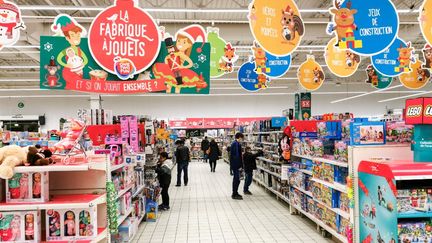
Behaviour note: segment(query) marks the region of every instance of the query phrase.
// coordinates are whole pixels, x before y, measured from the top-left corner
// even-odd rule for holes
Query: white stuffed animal
[[[14,173],[14,167],[21,165],[22,165],[26,162],[27,158],[27,148],[23,148],[19,146],[14,145],[11,145],[0,148],[0,178],[5,179],[9,179],[13,177]]]

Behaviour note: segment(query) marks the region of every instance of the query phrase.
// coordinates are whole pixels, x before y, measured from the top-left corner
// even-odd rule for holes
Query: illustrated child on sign
[[[67,83],[76,81],[83,78],[83,69],[88,63],[88,59],[86,55],[79,46],[81,42],[81,39],[86,33],[85,29],[81,26],[71,17],[63,14],[58,16],[55,21],[51,28],[55,32],[59,33],[61,29],[61,32],[67,41],[69,42],[70,46],[64,50],[59,53],[57,57],[57,62],[63,67],[62,74],[63,78]]]

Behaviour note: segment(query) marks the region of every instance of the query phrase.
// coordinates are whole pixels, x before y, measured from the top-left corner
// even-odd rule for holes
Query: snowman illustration
[[[20,29],[24,29],[26,28],[23,21],[22,22],[20,11],[18,7],[14,4],[8,1],[0,0],[0,48],[14,45],[19,39],[20,35]]]

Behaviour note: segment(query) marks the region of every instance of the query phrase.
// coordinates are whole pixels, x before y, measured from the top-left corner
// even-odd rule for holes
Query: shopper
[[[231,145],[227,146],[228,162],[229,166],[231,163],[231,155],[230,157],[231,150],[231,146],[229,146]],[[230,174],[232,177],[233,173],[230,165]]]
[[[184,179],[184,185],[187,186],[188,182],[188,167],[190,160],[191,162],[190,155],[190,151],[188,147],[186,147],[183,140],[180,140],[176,142],[177,148],[175,153],[177,165],[177,182],[176,187],[180,187],[181,185],[181,175],[183,171]]]
[[[208,152],[210,151],[208,151],[210,144],[210,142],[209,142],[207,137],[206,137],[202,140],[201,145],[201,149],[203,152],[203,160],[206,164],[208,160]]]
[[[233,173],[232,194],[232,199],[238,200],[242,200],[244,198],[238,193],[238,189],[240,182],[240,170],[243,166],[242,155],[242,148],[241,143],[244,137],[245,136],[241,133],[236,133],[235,137],[235,141],[233,142],[231,146],[230,159],[230,167]]]
[[[246,147],[245,152],[243,155],[243,157],[245,176],[244,188],[243,191],[245,195],[251,195],[253,194],[249,191],[249,187],[252,183],[253,171],[257,169],[256,161],[257,157],[262,156],[264,151],[260,150],[259,149],[258,153],[252,153],[252,151],[250,147]]]
[[[171,183],[171,173],[172,161],[168,159],[168,154],[165,152],[161,152],[159,156],[159,160],[158,165],[156,171],[160,186],[162,188],[161,193],[162,199],[162,203],[163,204],[159,205],[159,210],[168,210],[170,209],[169,202],[169,195],[168,193],[169,187]]]
[[[213,138],[209,145],[209,157],[211,172],[215,172],[215,168],[216,168],[217,161],[221,155],[221,152],[217,143]]]

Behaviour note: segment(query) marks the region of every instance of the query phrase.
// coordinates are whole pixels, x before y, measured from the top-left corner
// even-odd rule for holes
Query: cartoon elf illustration
[[[75,81],[83,78],[83,69],[88,63],[88,59],[86,55],[79,46],[81,42],[81,38],[86,35],[86,30],[81,26],[72,18],[72,17],[63,14],[56,18],[55,22],[51,27],[52,30],[57,33],[61,31],[67,41],[69,42],[70,46],[66,48],[58,54],[57,59],[57,63],[63,67],[62,74],[63,78],[66,82],[68,84],[75,82]],[[77,68],[76,63],[80,63],[80,68]],[[72,57],[73,55],[73,60],[68,60]]]
[[[176,34],[176,42],[175,49],[171,48],[168,48],[169,53],[165,60],[165,63],[156,63],[153,68],[153,73],[156,78],[163,78],[166,82],[167,89],[166,92],[171,93],[172,88],[175,87],[175,93],[180,93],[182,88],[196,88],[199,92],[199,90],[207,87],[207,84],[201,75],[199,75],[190,69],[194,64],[190,57],[193,45],[196,42],[202,42],[201,47],[196,49],[196,53],[201,53],[206,39],[206,34],[204,29],[198,25],[191,25],[179,30]]]

